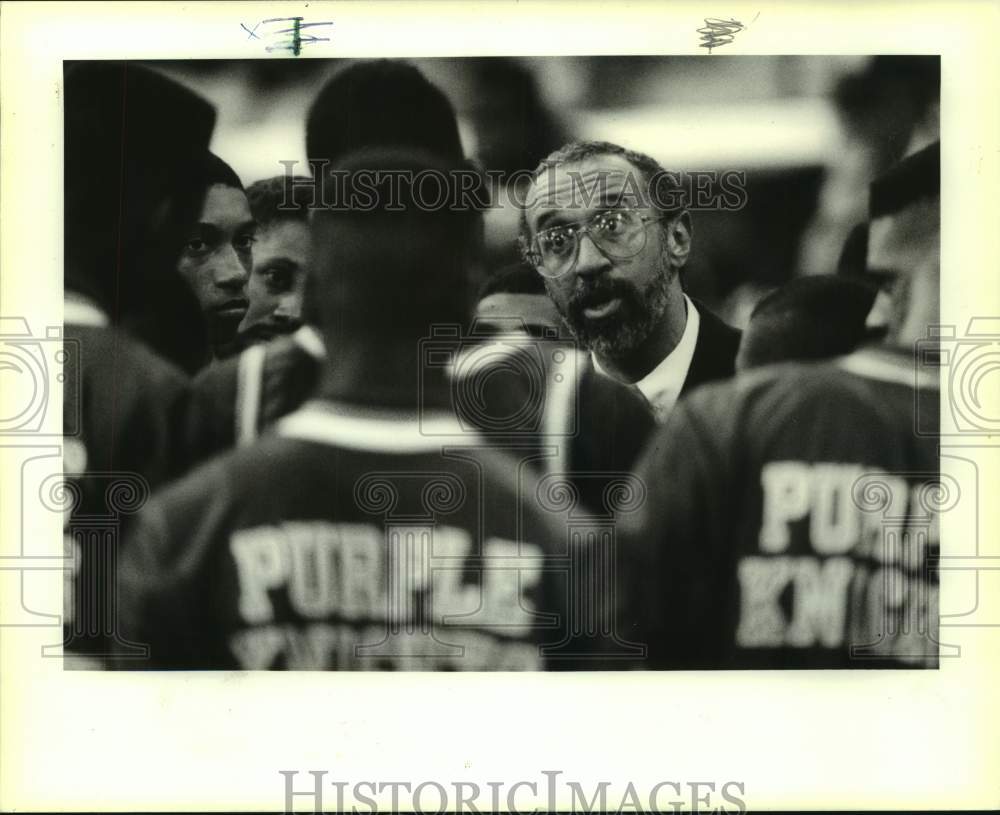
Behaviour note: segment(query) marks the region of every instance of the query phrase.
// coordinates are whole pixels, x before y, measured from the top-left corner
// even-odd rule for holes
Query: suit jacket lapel
[[[698,301],[691,298],[700,316],[699,330],[694,353],[681,393],[685,393],[690,389],[709,381],[731,377],[735,372],[735,359],[741,336],[741,332],[725,323]]]

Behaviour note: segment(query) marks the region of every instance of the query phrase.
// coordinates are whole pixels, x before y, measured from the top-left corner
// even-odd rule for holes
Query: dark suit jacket
[[[699,314],[699,328],[694,352],[689,369],[681,390],[681,396],[704,383],[733,376],[735,372],[735,360],[743,332],[728,325],[698,301],[693,300]],[[594,389],[590,381],[594,378],[607,384],[608,378],[599,375],[593,365],[592,358],[588,355],[586,361],[587,368],[581,379],[581,390],[586,393]],[[640,399],[644,399],[634,387],[620,385],[635,395]],[[598,389],[614,393],[615,389],[605,384]],[[634,410],[628,413],[634,418]]]
[[[689,370],[681,391],[682,396],[698,385],[711,381],[731,377],[735,372],[735,360],[741,339],[742,332],[728,325],[698,301],[693,300],[700,317],[699,330],[695,350]]]
[[[637,389],[617,382],[598,373],[593,365],[592,358],[587,353],[577,393],[580,429],[573,441],[570,468],[579,473],[627,473],[631,470],[657,425],[649,405]],[[682,396],[702,384],[732,376],[735,371],[735,360],[742,333],[725,323],[700,303],[694,301],[700,317],[699,328],[694,354],[681,392]],[[584,500],[598,510],[605,479],[588,480],[579,484]]]

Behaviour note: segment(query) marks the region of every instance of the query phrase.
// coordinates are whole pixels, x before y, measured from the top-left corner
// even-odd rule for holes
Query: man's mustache
[[[615,298],[626,300],[634,298],[634,288],[626,282],[621,280],[602,280],[588,285],[573,294],[568,303],[570,312],[578,316],[582,316],[582,312],[587,308],[601,304]]]

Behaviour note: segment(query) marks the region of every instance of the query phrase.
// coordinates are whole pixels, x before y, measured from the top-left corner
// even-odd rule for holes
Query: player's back
[[[909,667],[936,664],[937,579],[930,566],[938,551],[937,520],[931,495],[940,477],[936,436],[917,433],[918,426],[937,427],[938,395],[935,373],[914,371],[912,355],[869,349],[820,365],[786,364],[758,369],[729,382],[703,388],[682,403],[641,463],[638,474],[650,488],[649,510],[640,527],[631,530],[626,573],[645,576],[627,615],[633,630],[646,629],[656,667]]]
[[[656,423],[643,397],[595,371],[588,355],[549,332],[534,338],[517,319],[495,324],[483,323],[465,335],[453,334],[427,338],[428,351],[446,350],[453,405],[466,431],[479,430],[487,443],[510,450],[531,463],[537,473],[569,473],[585,503],[600,510],[604,491],[612,480],[630,471]],[[314,329],[305,326],[294,334],[249,347],[238,356],[211,365],[194,380],[186,441],[188,463],[192,465],[233,447],[250,444],[281,418],[301,406],[316,390],[325,349]],[[520,330],[511,330],[511,323],[520,324]]]
[[[185,462],[177,455],[189,393],[188,381],[184,374],[123,331],[103,324],[99,314],[84,325],[69,321],[65,327],[66,369],[64,392],[64,467],[74,501],[66,525],[67,556],[72,558],[72,570],[66,570],[64,616],[65,654],[105,657],[114,650],[109,641],[114,638],[114,607],[109,601],[111,588],[106,577],[119,554],[122,532],[153,489],[177,475]],[[87,666],[85,660],[76,660],[70,667]]]
[[[483,448],[447,414],[408,418],[314,401],[278,424],[275,434],[207,464],[154,499],[142,516],[121,571],[123,618],[128,638],[151,645],[151,661],[128,666],[219,669],[512,670],[541,668],[540,641],[559,639],[557,619],[541,612],[561,609],[564,579],[545,565],[566,552],[566,526],[521,495],[533,495],[530,473],[513,471],[510,460]]]
[[[181,371],[120,330],[111,327],[67,324],[64,335],[79,351],[67,355],[64,427],[79,421],[80,433],[72,438],[85,449],[87,469],[100,472],[121,471],[140,473],[153,487],[176,474],[184,463],[175,456],[177,435],[180,431],[188,396],[188,380]]]
[[[584,505],[597,512],[603,511],[608,487],[613,481],[629,474],[656,424],[652,412],[640,393],[596,371],[589,354],[551,328],[506,330],[498,317],[493,324],[485,322],[468,336],[469,341],[453,368],[452,385],[453,402],[466,427],[477,428],[494,446],[516,449],[521,457],[531,460],[538,475],[566,476]],[[508,318],[506,325],[520,321]]]

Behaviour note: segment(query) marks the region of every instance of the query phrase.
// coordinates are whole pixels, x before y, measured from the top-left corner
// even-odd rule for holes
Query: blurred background
[[[746,174],[746,205],[739,211],[698,211],[693,214],[694,238],[685,287],[737,327],[743,327],[756,300],[793,275],[834,273],[847,234],[866,217],[868,182],[892,163],[938,138],[940,69],[938,56],[754,56],[705,56],[409,59],[448,94],[456,109],[466,152],[488,169],[509,175],[534,168],[547,153],[573,139],[603,139],[652,155],[669,171],[738,171]],[[148,63],[204,95],[220,112],[211,148],[234,168],[245,184],[285,172],[279,161],[299,161],[297,172],[306,174],[304,120],[313,98],[327,78],[348,60],[267,59],[238,61],[185,61]],[[516,259],[517,211],[503,195],[487,216],[488,268],[495,269]]]

